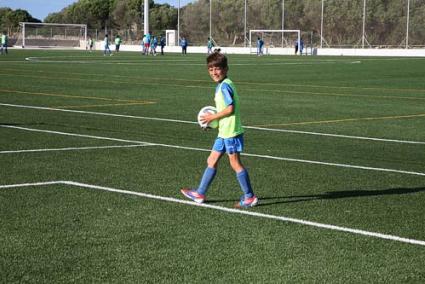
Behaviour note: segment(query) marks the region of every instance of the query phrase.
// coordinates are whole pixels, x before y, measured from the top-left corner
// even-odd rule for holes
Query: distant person
[[[144,54],[147,55],[149,54],[150,48],[151,36],[151,32],[147,33],[144,39]]]
[[[264,42],[259,36],[257,39],[257,56],[259,56],[263,55],[263,50]]]
[[[182,48],[182,54],[186,55],[187,54],[187,50],[188,42],[186,38],[184,37],[181,39],[181,43],[180,44]]]
[[[93,50],[94,45],[94,41],[91,36],[90,36],[88,40],[88,48],[90,52]]]
[[[151,39],[150,46],[150,50],[151,48],[150,53],[154,56],[158,55],[156,54],[156,50],[158,43],[157,37],[156,36],[152,36]]]
[[[298,52],[299,50],[301,56],[302,54],[302,52],[304,47],[304,43],[302,39],[301,38],[299,44],[297,39],[295,42],[295,54],[299,53]]]
[[[108,53],[111,57],[112,55],[112,53],[109,47],[110,43],[109,42],[108,34],[107,36],[106,34],[103,42],[104,50],[104,55],[105,57]]]
[[[210,37],[208,37],[207,44],[207,54],[211,54],[213,51],[213,47],[215,46],[213,41],[212,41]]]
[[[143,35],[142,42],[141,40],[142,51],[143,56],[145,53],[145,45],[146,35]]]
[[[6,32],[4,31],[1,36],[0,43],[0,53],[1,55],[6,54],[7,56],[8,52],[8,36]]]
[[[164,55],[164,48],[166,44],[166,38],[162,35],[160,39],[161,53],[161,55]]]
[[[300,55],[302,55],[304,47],[304,43],[302,39],[300,39],[300,44],[299,49]]]
[[[122,40],[121,38],[118,34],[115,38],[115,52],[118,53],[120,49],[120,44],[121,46]]]

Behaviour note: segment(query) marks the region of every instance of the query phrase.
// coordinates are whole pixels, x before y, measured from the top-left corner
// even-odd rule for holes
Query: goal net
[[[68,49],[78,48],[85,49],[87,44],[87,25],[77,24],[66,24],[44,23],[39,23],[21,22],[20,25],[21,32],[16,43],[17,46],[28,47],[32,47],[47,48],[51,47],[62,48],[70,48]]]
[[[282,54],[294,54],[294,50],[296,43],[299,47],[301,44],[301,34],[300,30],[249,30],[249,41],[250,53],[258,53],[257,46],[257,42],[259,39],[263,41],[263,54],[273,54],[274,52]]]

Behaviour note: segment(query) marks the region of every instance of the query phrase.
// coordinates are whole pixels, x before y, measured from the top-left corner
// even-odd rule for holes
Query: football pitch
[[[104,57],[101,52],[10,50],[9,55],[0,57],[0,283],[39,282],[244,283],[425,283],[425,58],[324,57],[229,55],[229,76],[234,82],[240,95],[242,121],[245,127],[245,147],[242,159],[250,174],[252,185],[260,201],[259,205],[246,211],[232,208],[242,193],[225,156],[221,163],[204,205],[198,205],[185,199],[178,190],[183,187],[196,187],[206,166],[206,159],[217,134],[215,130],[202,131],[196,122],[197,113],[204,106],[213,105],[214,82],[208,76],[204,55],[167,54],[163,56],[147,57],[137,53],[125,53]]]

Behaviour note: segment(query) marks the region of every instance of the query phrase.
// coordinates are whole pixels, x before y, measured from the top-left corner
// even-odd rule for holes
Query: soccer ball
[[[218,120],[214,120],[209,123],[210,124],[204,123],[202,123],[200,119],[203,114],[209,113],[213,114],[217,113],[217,111],[215,107],[211,106],[204,106],[199,112],[197,118],[198,124],[199,124],[201,128],[217,128],[218,126]]]

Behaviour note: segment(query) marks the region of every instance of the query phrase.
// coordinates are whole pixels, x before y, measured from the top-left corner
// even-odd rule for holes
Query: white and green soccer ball
[[[218,126],[218,120],[214,120],[207,124],[208,123],[202,123],[200,119],[202,115],[209,113],[212,114],[218,113],[215,107],[211,106],[204,106],[199,112],[197,118],[198,124],[199,124],[201,128],[217,128]]]

